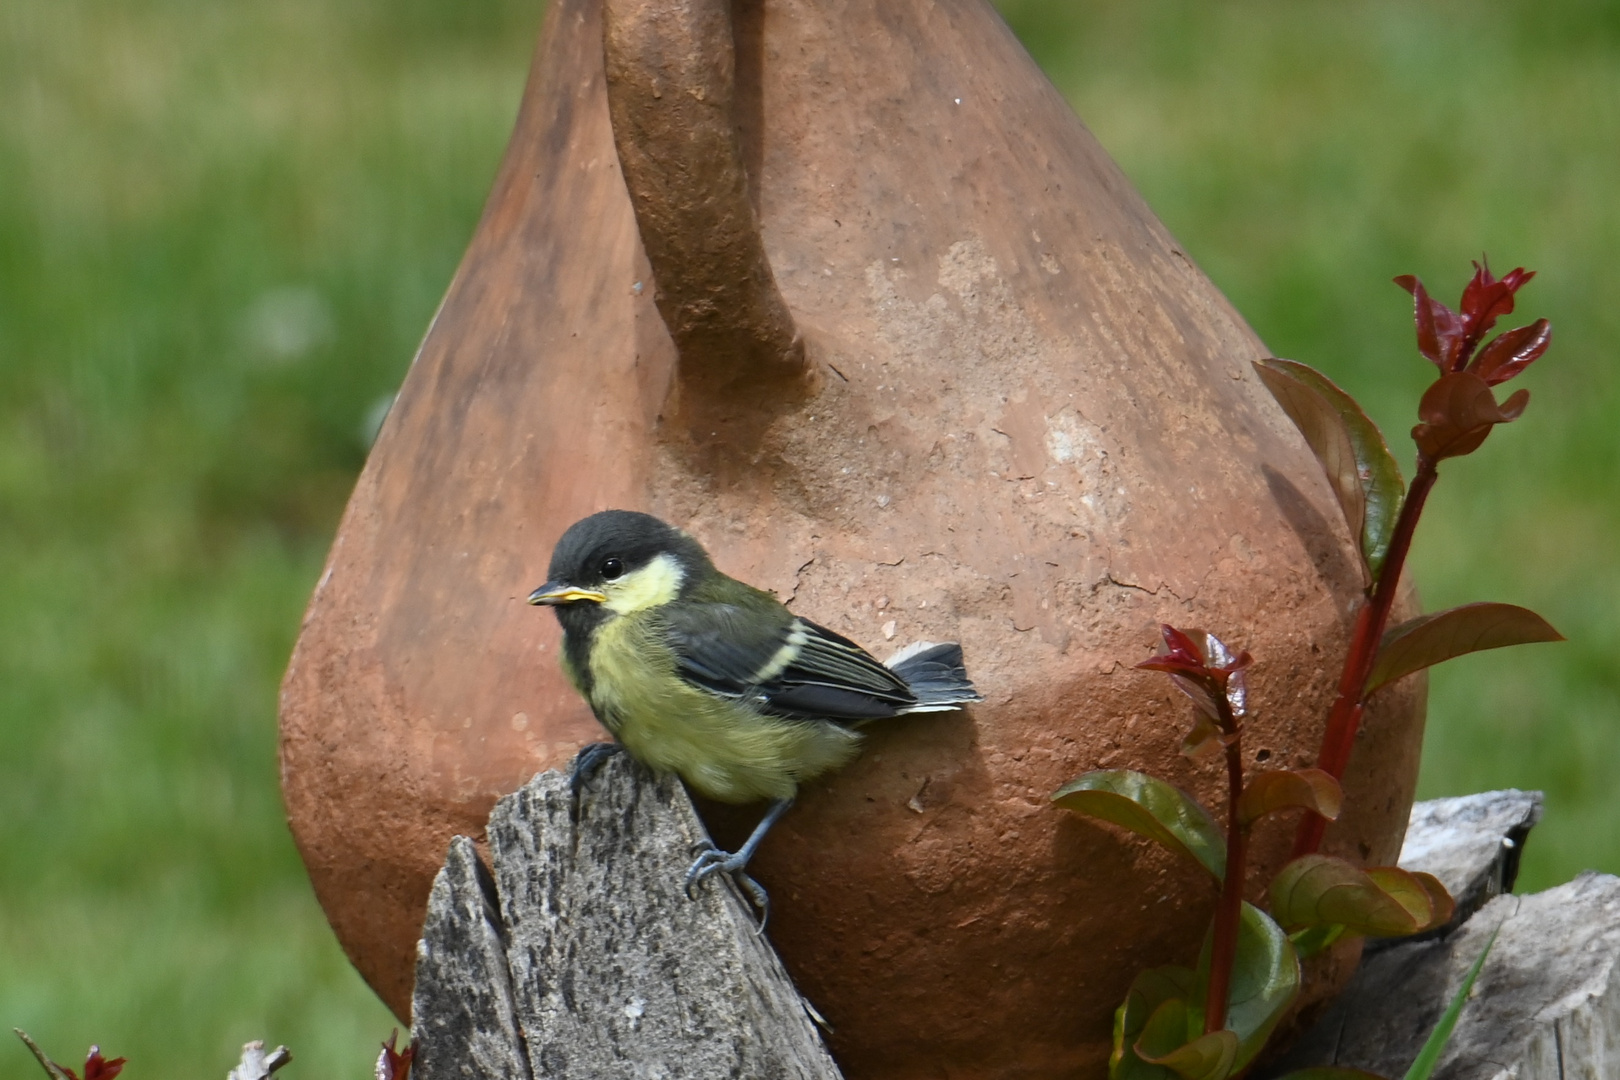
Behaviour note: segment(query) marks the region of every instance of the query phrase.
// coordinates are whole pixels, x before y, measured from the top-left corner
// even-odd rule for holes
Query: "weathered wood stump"
[[[1513,891],[1525,838],[1542,817],[1542,793],[1506,790],[1432,800],[1414,804],[1398,864],[1410,870],[1428,872],[1439,878],[1458,903],[1450,923],[1427,936],[1445,936],[1464,923],[1494,897]],[[1409,943],[1414,939],[1386,939],[1369,942],[1370,949],[1389,944]]]
[[[565,776],[547,771],[496,805],[488,831],[493,873],[485,869],[471,840],[457,836],[433,887],[418,957],[414,1010],[415,1080],[639,1078],[747,1078],[751,1080],[836,1080],[839,1075],[803,1003],[744,901],[724,878],[709,878],[690,899],[681,887],[696,846],[708,838],[683,788],[673,778],[653,776],[622,754],[604,764],[576,801]]]
[[[498,804],[488,826],[493,874],[469,839],[456,837],[434,886],[419,953],[415,1003],[416,1080],[627,1078],[780,1078],[834,1080],[840,1076],[796,990],[756,925],[753,911],[725,879],[710,879],[691,900],[682,891],[683,874],[705,832],[678,781],[653,776],[622,755],[607,762],[576,803],[564,775],[547,771]],[[1422,940],[1373,942],[1349,989],[1268,1075],[1310,1065],[1340,1065],[1397,1077],[1405,1071],[1493,930],[1502,930],[1436,1077],[1441,1080],[1593,1080],[1620,1075],[1620,878],[1594,874],[1533,896],[1510,896],[1524,839],[1542,813],[1539,793],[1504,791],[1415,805],[1400,864],[1439,876],[1459,902],[1454,922]]]
[[[1311,1065],[1337,1065],[1401,1077],[1495,929],[1502,929],[1436,1072],[1434,1080],[1602,1080],[1620,1073],[1620,877],[1588,873],[1562,886],[1528,896],[1509,896],[1525,836],[1541,815],[1538,793],[1507,791],[1416,804],[1400,865],[1437,874],[1460,903],[1454,925],[1425,940],[1392,941],[1370,951],[1344,993],[1268,1076]]]
[[[285,1046],[278,1046],[266,1052],[264,1041],[255,1040],[244,1045],[239,1064],[228,1073],[226,1080],[268,1080],[271,1075],[291,1061],[292,1056]]]

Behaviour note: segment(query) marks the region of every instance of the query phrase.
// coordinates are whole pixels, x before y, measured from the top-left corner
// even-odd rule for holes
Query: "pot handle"
[[[800,377],[805,371],[804,347],[768,262],[756,213],[752,205],[735,112],[735,48],[729,0],[603,0],[603,33],[607,94],[615,144],[642,240],[656,279],[656,305],[677,346],[682,383],[713,392],[739,383]]]

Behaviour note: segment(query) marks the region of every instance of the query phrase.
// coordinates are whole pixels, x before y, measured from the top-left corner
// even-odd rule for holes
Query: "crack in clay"
[[[1161,582],[1157,588],[1151,589],[1137,583],[1121,580],[1113,576],[1112,571],[1107,571],[1096,586],[1110,585],[1120,588],[1138,591],[1150,596],[1158,597],[1162,591],[1178,602],[1184,604],[1190,602],[1194,597],[1183,597],[1177,594],[1167,583]]]
[[[812,556],[795,570],[793,586],[788,596],[783,602],[785,606],[793,603],[802,584],[802,576],[807,569],[814,564],[819,556]]]

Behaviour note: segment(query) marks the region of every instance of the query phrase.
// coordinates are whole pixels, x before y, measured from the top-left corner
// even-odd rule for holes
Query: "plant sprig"
[[[1481,262],[1455,311],[1433,299],[1414,276],[1395,280],[1413,296],[1418,351],[1440,370],[1419,402],[1414,476],[1407,486],[1380,431],[1351,396],[1309,366],[1280,358],[1256,362],[1257,373],[1306,439],[1329,481],[1360,553],[1366,579],[1315,768],[1265,771],[1245,778],[1241,746],[1248,701],[1244,674],[1254,660],[1205,630],[1162,626],[1158,652],[1137,667],[1165,673],[1194,703],[1194,720],[1182,750],[1191,755],[1219,752],[1226,758],[1225,827],[1194,796],[1152,776],[1126,770],[1087,772],[1052,795],[1058,806],[1126,828],[1196,861],[1218,882],[1221,892],[1196,970],[1172,965],[1139,974],[1116,1015],[1111,1080],[1229,1080],[1248,1069],[1299,995],[1301,960],[1348,936],[1402,937],[1441,927],[1451,920],[1456,905],[1436,877],[1395,867],[1362,868],[1319,851],[1327,824],[1342,811],[1342,780],[1367,700],[1377,689],[1455,656],[1516,644],[1563,639],[1540,615],[1509,604],[1474,603],[1388,626],[1411,541],[1443,460],[1477,451],[1495,426],[1522,416],[1530,395],[1523,389],[1498,402],[1493,388],[1517,376],[1548,350],[1552,329],[1544,318],[1483,343],[1498,319],[1513,312],[1517,291],[1535,275],[1519,267],[1499,279]],[[1267,912],[1244,901],[1249,831],[1265,815],[1302,810],[1292,856],[1267,887]],[[1430,1069],[1449,1032],[1447,1026],[1424,1048]],[[1352,1069],[1297,1076],[1364,1075]],[[1461,996],[1448,1014],[1454,1024]]]

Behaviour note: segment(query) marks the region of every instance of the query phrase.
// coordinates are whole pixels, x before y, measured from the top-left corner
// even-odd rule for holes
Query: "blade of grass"
[[[1501,929],[1500,923],[1491,934],[1479,956],[1473,964],[1454,997],[1402,1080],[1429,1080],[1435,1069],[1457,1023],[1464,1005]]]

